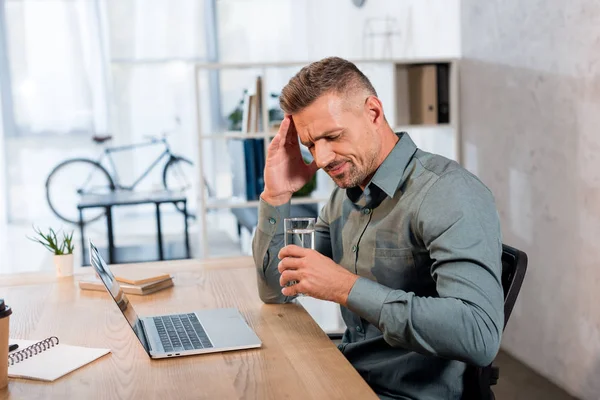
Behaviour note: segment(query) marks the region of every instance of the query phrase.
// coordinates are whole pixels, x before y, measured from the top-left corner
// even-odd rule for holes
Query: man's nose
[[[334,161],[335,157],[335,153],[330,148],[329,144],[321,142],[322,143],[314,143],[314,157],[318,168],[323,168],[327,167],[330,163]]]

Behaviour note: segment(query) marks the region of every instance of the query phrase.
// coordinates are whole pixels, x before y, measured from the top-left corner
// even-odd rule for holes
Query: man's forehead
[[[333,118],[331,116],[324,118],[317,118],[301,124],[296,125],[296,130],[301,140],[306,142],[311,141],[321,136],[326,135],[332,132],[343,129],[343,125],[339,119]]]
[[[343,126],[342,121],[342,117],[345,111],[343,104],[343,99],[336,95],[323,95],[310,105],[292,116],[296,130],[302,139],[307,139],[314,136]]]

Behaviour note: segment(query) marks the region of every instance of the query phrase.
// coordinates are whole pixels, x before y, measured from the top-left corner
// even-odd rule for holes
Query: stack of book
[[[169,287],[173,286],[173,279],[169,274],[151,271],[135,267],[118,267],[113,272],[115,277],[124,293],[128,294],[145,295],[156,292]],[[88,290],[105,291],[106,289],[104,285],[96,275],[95,277],[87,279],[83,279],[79,281],[79,287],[84,290]]]

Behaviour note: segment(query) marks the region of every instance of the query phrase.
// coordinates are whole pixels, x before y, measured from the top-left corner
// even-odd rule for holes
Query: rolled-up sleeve
[[[281,293],[281,287],[279,282],[280,274],[277,268],[279,260],[277,256],[284,243],[284,224],[283,220],[290,216],[290,203],[275,207],[261,199],[259,204],[257,228],[254,235],[252,245],[253,258],[257,269],[257,278],[259,295],[262,301],[266,303],[283,303],[292,299],[285,296]]]
[[[503,290],[501,284],[501,235],[498,215],[493,197],[487,188],[473,176],[465,172],[451,172],[440,177],[430,187],[414,217],[413,224],[414,231],[428,250],[432,263],[430,273],[436,284],[438,297],[418,297],[413,293],[400,290],[393,290],[381,284],[362,278],[358,280],[348,296],[348,308],[379,328],[383,332],[384,338],[391,346],[407,348],[422,353],[462,361],[481,366],[490,364],[498,352],[503,326]]]

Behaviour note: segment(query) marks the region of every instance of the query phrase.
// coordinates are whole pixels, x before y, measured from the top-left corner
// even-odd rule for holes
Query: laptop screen
[[[147,353],[150,354],[150,348],[147,342],[141,322],[139,318],[119,284],[96,248],[90,240],[89,244],[90,248],[90,262],[105,286],[107,290],[119,308]]]

